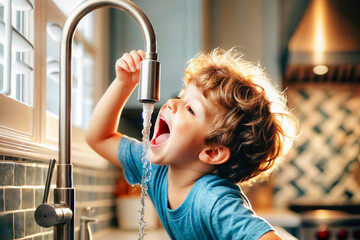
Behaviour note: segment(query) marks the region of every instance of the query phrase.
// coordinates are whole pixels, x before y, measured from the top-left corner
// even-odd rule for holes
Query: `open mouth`
[[[170,134],[170,130],[168,125],[165,120],[162,116],[160,116],[158,125],[158,130],[156,134],[154,139],[152,141],[152,145],[159,145],[163,143],[169,138]]]

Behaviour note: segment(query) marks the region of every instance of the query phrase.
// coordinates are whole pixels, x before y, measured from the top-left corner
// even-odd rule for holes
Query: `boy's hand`
[[[144,51],[140,50],[138,51],[132,51],[129,53],[125,53],[121,58],[117,60],[115,68],[117,78],[112,82],[107,90],[95,107],[86,132],[86,140],[90,147],[100,155],[114,164],[120,166],[117,150],[122,134],[118,132],[119,117],[125,104],[131,93],[139,81],[140,63],[145,57]]]
[[[125,53],[121,58],[117,60],[115,68],[116,68],[116,75],[117,79],[126,84],[136,85],[139,81],[140,66],[140,62],[145,59],[145,51],[141,50],[136,51],[134,50],[129,53]]]

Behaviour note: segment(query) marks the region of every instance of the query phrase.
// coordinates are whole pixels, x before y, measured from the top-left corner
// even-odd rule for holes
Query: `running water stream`
[[[139,227],[139,233],[138,240],[144,240],[144,230],[146,223],[144,218],[145,212],[145,200],[147,196],[148,182],[150,178],[151,172],[151,164],[148,159],[148,152],[150,135],[151,121],[151,116],[154,109],[154,103],[143,103],[143,111],[142,115],[143,119],[143,128],[142,132],[143,136],[142,140],[143,144],[142,162],[143,166],[143,171],[141,183],[141,207],[139,211],[140,212]]]

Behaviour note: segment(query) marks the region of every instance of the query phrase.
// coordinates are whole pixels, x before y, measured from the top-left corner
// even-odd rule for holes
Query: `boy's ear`
[[[199,155],[199,159],[203,162],[214,165],[218,165],[226,162],[230,157],[230,149],[224,146],[218,146],[214,147],[207,147],[202,150]]]

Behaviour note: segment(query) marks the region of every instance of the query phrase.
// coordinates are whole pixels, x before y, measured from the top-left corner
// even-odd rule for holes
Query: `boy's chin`
[[[151,164],[159,165],[163,165],[165,164],[161,164],[159,160],[157,159],[155,154],[150,150],[152,149],[149,149],[148,154],[148,159]]]
[[[148,153],[148,159],[151,164],[157,164],[155,158],[154,154],[151,149],[152,148],[149,148]]]

